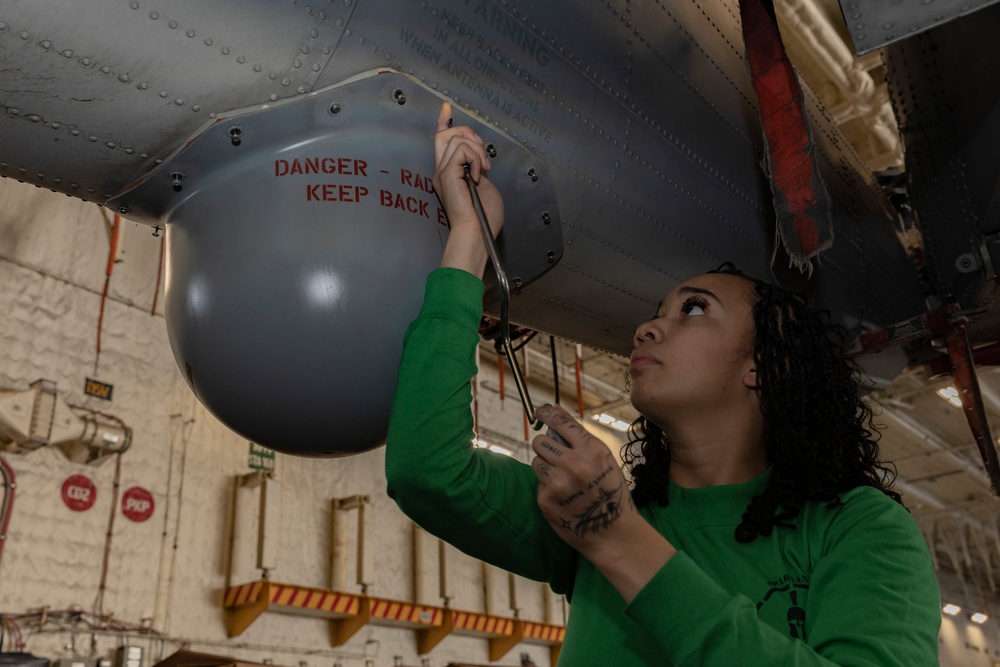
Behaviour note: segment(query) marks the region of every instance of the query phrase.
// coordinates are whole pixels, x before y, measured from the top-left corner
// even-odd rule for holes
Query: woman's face
[[[670,292],[661,304],[654,319],[639,325],[636,331],[630,367],[631,399],[636,409],[663,429],[688,417],[696,419],[716,414],[742,400],[756,388],[756,376],[753,369],[751,300],[756,299],[752,283],[738,276],[723,274],[706,274],[684,281]]]

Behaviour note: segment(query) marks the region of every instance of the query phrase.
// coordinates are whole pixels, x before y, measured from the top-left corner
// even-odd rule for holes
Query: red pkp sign
[[[152,494],[147,490],[141,487],[132,487],[125,491],[122,498],[122,512],[126,517],[135,522],[143,522],[147,520],[152,516],[155,506],[154,500]]]

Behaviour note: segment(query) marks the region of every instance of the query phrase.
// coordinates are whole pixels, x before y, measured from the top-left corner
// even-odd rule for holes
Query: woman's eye
[[[705,315],[707,310],[707,303],[698,299],[689,299],[682,307],[682,311],[685,316],[698,316]]]

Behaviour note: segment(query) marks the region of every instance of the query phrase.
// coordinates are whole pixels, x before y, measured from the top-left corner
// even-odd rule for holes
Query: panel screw
[[[235,126],[228,129],[228,134],[231,139],[233,146],[239,146],[241,143],[241,139],[243,132],[242,128]]]
[[[184,174],[177,172],[170,172],[169,177],[172,181],[173,190],[178,192],[182,190],[182,184],[181,182],[184,178]]]
[[[513,284],[515,288],[515,289],[519,289],[522,286],[523,282],[521,278],[517,277],[513,278]]]
[[[538,172],[533,168],[529,168],[526,174],[529,179],[533,182],[535,182],[538,180],[539,176]]]
[[[490,158],[495,158],[497,155],[497,149],[493,143],[486,144],[486,152]]]
[[[335,102],[330,105],[328,110],[331,115],[336,115],[340,113],[342,109],[340,102]]]
[[[546,255],[547,259],[550,264],[555,263],[556,259],[556,255],[555,251],[551,250],[549,250]]]
[[[551,222],[551,217],[550,212],[546,211],[540,214],[540,219],[544,225],[549,225]]]
[[[393,93],[393,99],[400,105],[406,104],[406,98],[403,89],[396,89]]]

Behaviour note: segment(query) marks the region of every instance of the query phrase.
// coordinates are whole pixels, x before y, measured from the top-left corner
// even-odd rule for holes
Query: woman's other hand
[[[613,532],[619,522],[637,514],[623,473],[616,459],[605,443],[590,433],[565,410],[557,406],[542,406],[536,412],[536,416],[561,438],[563,443],[548,435],[537,435],[531,443],[536,456],[532,463],[539,480],[538,503],[543,514],[564,540],[582,552],[593,542]]]
[[[542,406],[536,410],[536,416],[562,438],[563,443],[547,435],[537,435],[531,444],[536,455],[531,464],[538,478],[537,502],[542,513],[558,535],[601,570],[626,601],[630,601],[676,551],[639,513],[633,501],[625,478],[616,458],[603,442],[588,432],[567,411],[557,406]]]

